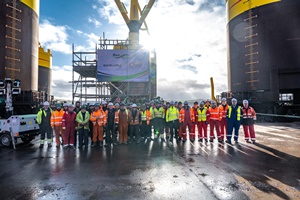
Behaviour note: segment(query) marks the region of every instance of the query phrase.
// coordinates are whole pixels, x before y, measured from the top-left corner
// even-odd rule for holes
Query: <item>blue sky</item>
[[[158,95],[168,99],[205,99],[210,97],[210,84],[209,80],[212,75],[215,80],[216,94],[227,90],[226,32],[226,13],[224,0],[157,0],[149,14],[146,20],[151,36],[141,32],[140,40],[143,45],[153,47],[157,50]],[[105,32],[106,38],[111,39],[127,39],[128,35],[128,30],[122,17],[118,10],[114,0],[40,0],[40,41],[42,46],[46,49],[51,49],[53,56],[53,85],[52,90],[55,97],[59,98],[70,99],[71,93],[71,85],[67,82],[72,80],[71,74],[72,58],[71,47],[73,42],[77,50],[82,51],[93,51],[99,38]],[[129,11],[129,6],[130,0],[121,0]],[[139,0],[142,8],[149,0]]]

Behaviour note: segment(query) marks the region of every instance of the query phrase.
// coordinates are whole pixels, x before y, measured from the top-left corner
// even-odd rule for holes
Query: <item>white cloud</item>
[[[75,31],[80,35],[84,33],[83,32],[79,30]]]
[[[71,100],[72,94],[72,84],[68,82],[71,81],[72,81],[72,66],[65,65],[63,66],[52,66],[52,93],[56,99],[58,99]],[[79,76],[79,75],[75,73],[74,75],[75,75],[74,79],[77,80]]]
[[[88,22],[91,23],[93,23],[97,29],[99,27],[102,25],[101,22],[94,18],[88,18]]]
[[[55,51],[67,54],[71,54],[72,50],[72,49],[71,45],[67,43],[68,39],[67,28],[66,26],[56,26],[52,24],[47,20],[43,20],[39,27],[39,41],[43,47],[46,47],[46,49],[51,49],[51,51]]]

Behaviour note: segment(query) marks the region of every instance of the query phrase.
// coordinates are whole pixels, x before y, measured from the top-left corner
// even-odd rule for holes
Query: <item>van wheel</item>
[[[0,136],[0,141],[1,145],[8,147],[9,146],[12,144],[12,140],[10,134],[9,133],[5,133]]]

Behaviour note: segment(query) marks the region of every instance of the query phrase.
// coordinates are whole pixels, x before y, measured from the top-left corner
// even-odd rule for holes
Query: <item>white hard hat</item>
[[[237,102],[237,100],[238,99],[234,98],[233,97],[232,102]]]
[[[109,106],[113,106],[113,103],[111,102],[107,105]]]
[[[65,104],[64,102],[63,107],[68,107],[69,106],[66,102]]]
[[[43,105],[45,106],[49,106],[50,105],[48,101],[45,101]]]
[[[243,100],[243,104],[248,104],[249,103],[248,100]]]
[[[226,98],[222,98],[222,101],[227,101],[227,99]]]
[[[102,105],[106,105],[107,103],[108,102],[104,101],[103,100]]]
[[[69,108],[74,108],[74,105],[73,104],[69,104]]]
[[[138,106],[136,104],[132,104],[132,108],[136,108]]]

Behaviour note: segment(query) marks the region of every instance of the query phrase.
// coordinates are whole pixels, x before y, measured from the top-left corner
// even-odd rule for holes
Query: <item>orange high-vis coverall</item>
[[[56,141],[56,145],[59,146],[61,144],[59,136],[62,135],[62,120],[64,113],[63,109],[62,108],[59,112],[58,110],[53,111],[51,116],[50,121],[52,129],[54,129],[55,137]]]
[[[97,142],[98,139],[101,143],[103,140],[103,127],[106,123],[106,113],[101,109],[93,111],[90,117],[90,120],[93,124],[93,142]]]

